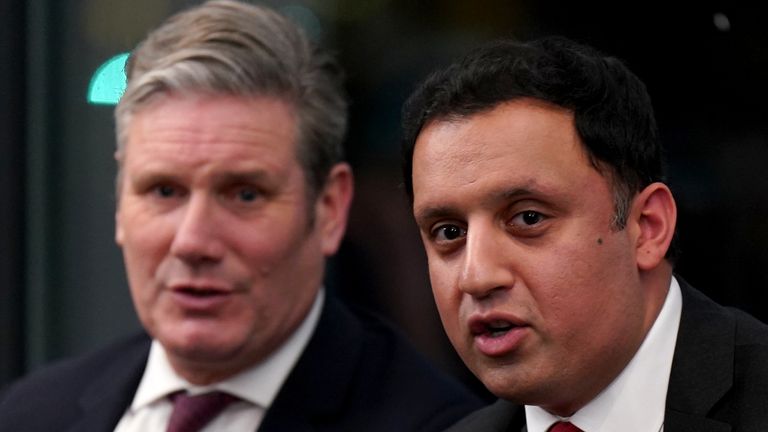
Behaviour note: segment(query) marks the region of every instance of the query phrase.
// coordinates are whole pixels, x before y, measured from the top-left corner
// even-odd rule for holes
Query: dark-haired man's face
[[[638,233],[634,227],[619,231],[611,228],[614,207],[609,183],[590,164],[582,146],[569,111],[541,102],[523,98],[458,121],[434,121],[427,124],[417,139],[413,157],[414,212],[428,256],[433,291],[446,333],[466,364],[495,395],[519,402],[538,405],[560,414],[569,414],[591,399],[623,369],[643,339],[648,320],[638,278],[635,243]]]

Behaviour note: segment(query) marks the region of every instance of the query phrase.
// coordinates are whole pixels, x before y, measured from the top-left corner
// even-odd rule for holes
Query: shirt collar
[[[663,424],[667,390],[682,309],[682,296],[678,282],[672,277],[666,299],[658,316],[637,352],[624,369],[600,394],[569,418],[562,418],[554,415],[537,406],[525,406],[527,428],[529,432],[545,432],[555,421],[569,421],[584,431],[593,432],[606,432],[620,430],[631,432],[659,431]]]
[[[171,366],[164,348],[156,339],[152,341],[146,368],[130,408],[134,411],[163,399],[169,394],[181,390],[187,390],[192,394],[204,393],[213,390],[221,390],[266,409],[270,407],[279,390],[308,343],[317,325],[324,301],[324,290],[320,289],[309,312],[301,324],[281,346],[260,363],[242,372],[223,381],[206,386],[194,386],[176,373]]]

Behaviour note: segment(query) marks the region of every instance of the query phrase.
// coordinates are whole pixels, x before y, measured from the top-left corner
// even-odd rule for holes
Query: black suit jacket
[[[681,319],[669,382],[664,423],[664,432],[768,432],[768,326],[741,311],[718,305],[678,277],[682,291],[683,303]],[[470,431],[477,432],[518,432],[525,429],[525,413],[522,407],[500,399],[495,403],[472,414],[451,428],[450,432]]]
[[[332,298],[327,298],[315,333],[266,414],[259,431],[432,431],[441,430],[481,406],[481,402],[456,382],[440,374],[407,344],[392,328],[371,316],[354,314]],[[147,335],[139,335],[94,354],[47,368],[24,379],[4,392],[0,401],[0,431],[43,431],[112,431],[132,400],[146,365],[150,343]]]

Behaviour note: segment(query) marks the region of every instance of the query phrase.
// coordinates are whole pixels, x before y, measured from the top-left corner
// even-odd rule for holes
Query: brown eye
[[[523,222],[527,225],[534,225],[540,222],[544,218],[540,213],[533,211],[526,211],[521,214],[521,218]]]
[[[438,227],[433,231],[435,239],[438,241],[452,241],[464,236],[466,236],[466,230],[456,225],[446,224]]]
[[[540,228],[544,228],[547,216],[537,211],[531,210],[526,210],[515,214],[508,223],[508,226],[520,234],[531,235],[535,233],[540,233]]]

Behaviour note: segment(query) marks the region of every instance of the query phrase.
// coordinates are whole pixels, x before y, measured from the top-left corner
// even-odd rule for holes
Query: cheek
[[[626,267],[625,253],[619,248],[612,248],[605,240],[602,246],[595,241],[591,244],[560,248],[552,257],[545,277],[543,273],[537,273],[538,280],[531,283],[539,288],[533,292],[538,307],[550,336],[563,341],[576,341],[590,334],[592,338],[597,338],[601,332],[609,332],[624,312],[619,312],[622,304],[626,303],[629,294],[626,289],[629,281],[624,276],[631,273],[631,269]]]
[[[177,213],[153,214],[139,200],[132,197],[125,197],[118,213],[119,228],[122,235],[122,249],[133,250],[139,255],[149,252],[160,247],[165,243],[169,244],[174,234],[178,221]]]
[[[124,241],[122,247],[129,276],[143,275],[148,276],[154,273],[168,252],[173,234],[167,235],[165,231],[161,229],[151,229],[154,227],[161,228],[156,225],[144,225],[142,228],[125,230]]]
[[[542,324],[552,332],[569,332],[583,327],[580,323],[600,314],[595,301],[601,297],[599,293],[602,288],[600,278],[595,278],[593,258],[589,250],[562,244],[548,256],[530,261],[520,268],[520,277],[528,288],[531,305],[534,305],[542,319]]]
[[[122,231],[123,236],[121,247],[125,264],[127,276],[134,300],[139,301],[143,298],[147,298],[153,296],[152,288],[154,279],[163,271],[162,266],[168,255],[174,232],[172,225],[166,220],[144,220],[136,215],[126,214],[123,216]]]
[[[448,281],[449,279],[447,269],[440,265],[439,262],[429,257],[428,263],[429,277],[432,290],[436,303],[440,306],[448,302],[452,288]]]
[[[438,285],[433,279],[432,286],[432,290],[435,303],[439,313],[443,321],[446,322],[446,319],[454,316],[456,312],[454,303],[449,292],[446,292],[446,288]]]
[[[461,300],[461,293],[456,287],[447,268],[439,268],[430,261],[429,269],[429,273],[433,295],[440,317],[447,331],[455,327],[458,320],[459,309]]]
[[[226,222],[222,224],[221,240],[227,244],[231,251],[253,266],[253,271],[263,275],[269,274],[275,265],[288,257],[299,249],[302,241],[307,233],[299,225],[298,221],[282,219],[275,217],[269,217],[253,221],[231,218]]]

